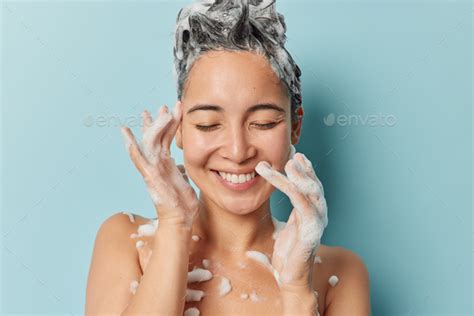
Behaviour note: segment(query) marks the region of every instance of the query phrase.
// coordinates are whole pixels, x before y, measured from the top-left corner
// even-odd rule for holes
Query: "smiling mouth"
[[[259,175],[254,171],[250,173],[237,175],[215,170],[210,170],[214,173],[222,180],[228,183],[228,184],[236,186],[237,185],[244,185],[248,183],[253,183]]]

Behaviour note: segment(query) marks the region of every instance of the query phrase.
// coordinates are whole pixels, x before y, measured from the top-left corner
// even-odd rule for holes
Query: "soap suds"
[[[329,279],[328,281],[331,286],[333,287],[337,284],[339,280],[337,276],[336,275],[332,275]]]
[[[314,261],[314,263],[322,263],[321,257],[319,256],[315,256]]]
[[[198,316],[200,315],[200,311],[195,307],[191,307],[191,308],[186,309],[184,313],[184,316]]]
[[[200,290],[188,289],[186,289],[186,302],[195,301],[201,301],[202,297],[204,296],[204,292]]]
[[[247,257],[252,259],[258,262],[267,268],[271,271],[273,271],[273,268],[268,257],[268,256],[261,252],[253,250],[250,250],[245,253]]]
[[[123,212],[121,213],[128,216],[131,223],[135,223],[135,220],[133,214],[131,214],[127,212]]]
[[[204,268],[207,269],[210,267],[210,260],[208,259],[203,259],[202,262]]]
[[[158,219],[151,219],[147,224],[139,225],[138,230],[138,235],[135,237],[152,236],[155,234],[159,221]]]
[[[250,250],[252,251],[246,251],[246,256],[256,261],[268,269],[273,275],[278,285],[279,287],[281,283],[279,272],[278,274],[278,272],[272,265],[268,256],[262,252],[256,251]]]
[[[157,162],[158,158],[158,154],[151,148],[154,148],[153,143],[157,134],[174,118],[169,112],[165,112],[165,108],[162,106],[160,109],[158,117],[153,121],[152,125],[148,127],[148,128],[143,135],[141,147],[143,153],[145,157],[149,162],[153,164]]]
[[[274,170],[268,162],[260,160],[255,169],[262,177],[281,191],[285,193],[288,191],[287,185],[293,185],[297,190],[308,198],[310,203],[301,202],[296,199],[291,201],[294,207],[294,213],[291,214],[283,232],[278,230],[278,223],[274,223],[275,227],[275,231],[272,237],[276,240],[274,248],[274,257],[282,262],[283,272],[287,266],[289,256],[292,250],[296,250],[297,254],[303,261],[307,261],[316,251],[320,245],[321,238],[328,223],[327,212],[327,206],[322,185],[315,173],[311,163],[302,153],[295,153],[293,158],[289,160],[285,166],[286,177],[277,170]],[[278,283],[284,284],[289,282],[294,276],[288,273],[280,275],[273,273]],[[314,263],[321,263],[321,258],[315,256]],[[277,237],[284,233],[286,238],[281,240]],[[299,217],[298,227],[294,226],[296,223],[296,216]]]
[[[242,293],[241,295],[240,293],[240,298],[244,300],[247,300],[249,296],[247,293]]]
[[[139,282],[136,280],[132,280],[130,284],[130,285],[129,289],[131,293],[135,295],[138,287],[139,286]]]
[[[210,280],[212,277],[212,273],[208,270],[198,268],[188,272],[187,282],[189,283],[196,282],[200,282]]]
[[[221,277],[221,282],[219,286],[219,295],[222,296],[226,295],[227,294],[231,291],[232,287],[231,286],[230,280],[225,277]]]
[[[260,301],[260,299],[255,290],[250,294],[250,298],[252,302],[256,302]]]
[[[130,236],[130,238],[135,239],[133,238],[137,238],[140,236],[138,234],[134,233],[133,232]]]
[[[197,241],[196,242],[200,240],[200,237],[197,235],[192,235],[192,237],[191,237],[193,241]]]
[[[136,242],[136,248],[138,249],[143,247],[144,243],[142,240],[140,240]]]
[[[240,261],[238,263],[238,267],[241,269],[245,269],[247,266],[244,262]]]
[[[279,274],[277,270],[275,269],[274,268],[273,273],[274,277],[278,285],[280,286],[281,283]]]
[[[286,222],[282,222],[277,220],[276,218],[272,216],[272,221],[275,228],[273,233],[272,236],[273,239],[276,240],[281,230],[286,226]]]

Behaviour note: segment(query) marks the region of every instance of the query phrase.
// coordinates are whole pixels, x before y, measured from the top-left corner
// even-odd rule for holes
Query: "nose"
[[[223,152],[222,153],[223,157],[237,164],[243,164],[249,159],[255,156],[256,152],[256,147],[249,142],[248,136],[244,128],[239,127],[231,128],[229,133],[226,138]]]

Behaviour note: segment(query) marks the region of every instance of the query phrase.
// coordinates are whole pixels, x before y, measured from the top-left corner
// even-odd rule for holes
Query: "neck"
[[[193,232],[199,235],[204,242],[215,250],[240,254],[248,250],[256,250],[265,248],[266,243],[270,240],[274,230],[270,207],[270,200],[268,200],[257,209],[247,214],[235,214],[223,209],[204,196],[200,196],[200,206],[199,216],[194,223]]]

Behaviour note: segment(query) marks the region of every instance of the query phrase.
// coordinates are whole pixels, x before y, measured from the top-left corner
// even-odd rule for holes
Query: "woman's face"
[[[285,165],[289,158],[291,139],[297,143],[300,131],[300,123],[291,125],[290,100],[285,87],[264,57],[248,52],[211,51],[203,55],[194,63],[185,85],[182,99],[183,109],[183,121],[176,135],[177,145],[183,150],[185,167],[189,176],[198,187],[206,198],[226,210],[238,214],[245,214],[257,209],[270,197],[274,187],[255,173],[255,166],[262,160],[269,162],[274,168],[283,172]],[[222,178],[218,172],[224,172],[238,175],[256,174],[256,178],[246,181],[249,177],[241,176],[240,180],[246,179],[244,183],[234,184]]]

